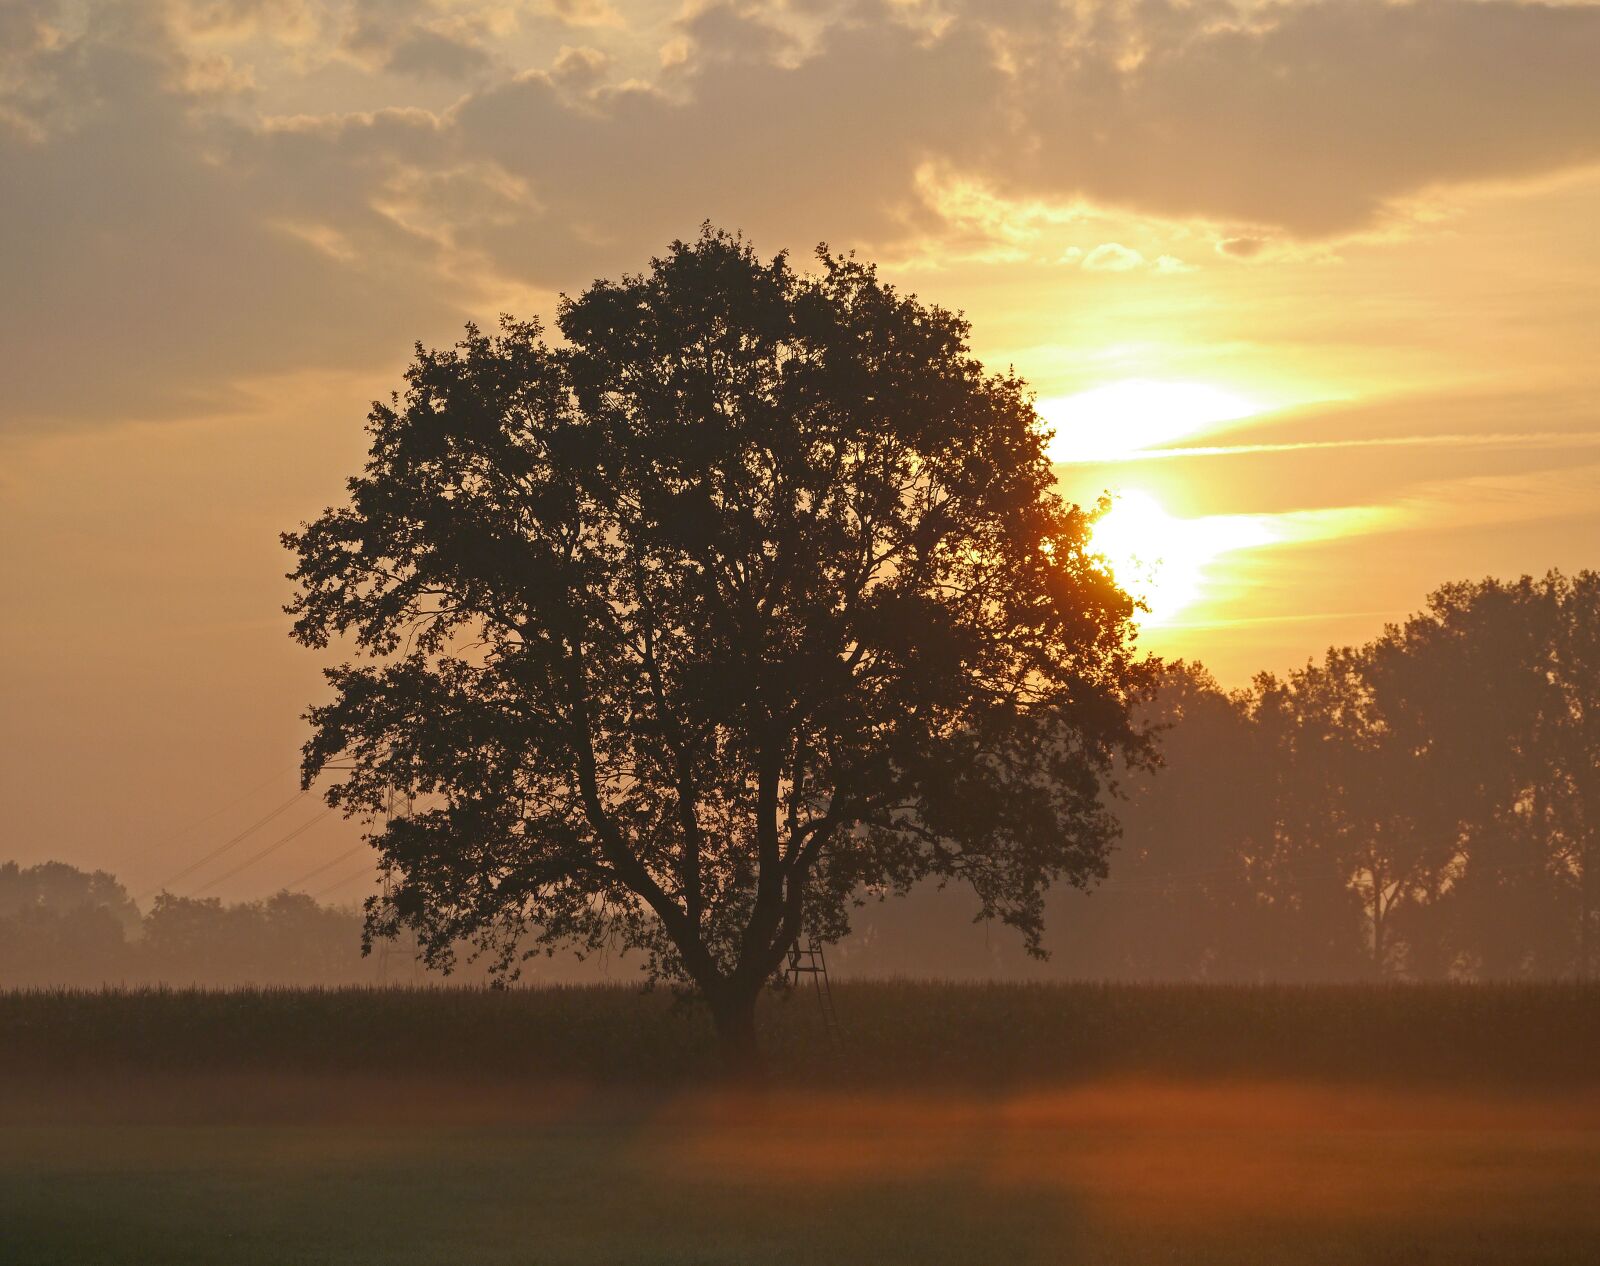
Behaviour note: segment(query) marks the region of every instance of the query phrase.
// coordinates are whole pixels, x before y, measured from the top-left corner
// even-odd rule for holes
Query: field
[[[700,1017],[630,991],[0,994],[0,1261],[7,1263],[874,1263],[1249,1264],[1576,1263],[1600,1260],[1600,991],[1579,987],[1247,989],[858,985],[836,989],[849,1044],[843,1060],[829,1059],[808,997],[773,1001],[763,1022],[775,1049],[773,1085],[763,1093],[722,1091],[704,1079],[708,1044]]]

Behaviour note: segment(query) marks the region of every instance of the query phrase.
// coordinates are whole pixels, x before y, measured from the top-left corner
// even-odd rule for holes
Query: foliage
[[[1249,690],[1227,696],[1200,669],[1168,667],[1150,717],[1163,730],[1164,770],[1131,783],[1123,843],[1099,916],[1064,953],[1079,972],[1221,979],[1347,979],[1361,975],[1422,978],[1593,975],[1600,925],[1596,870],[1600,857],[1600,574],[1449,585],[1432,594],[1425,610],[1364,646],[1331,650],[1322,661],[1282,677],[1262,675]]]
[[[124,888],[111,875],[101,871],[89,873],[55,861],[24,868],[13,862],[0,863],[0,980],[8,984],[55,983],[96,983],[119,978],[126,959],[126,938],[139,927],[138,910]]]
[[[225,905],[218,900],[158,895],[150,911],[142,916],[122,885],[106,872],[87,873],[57,861],[24,868],[10,861],[0,866],[0,987],[161,983],[224,986],[279,984],[345,984],[370,981],[374,970],[360,958],[360,917],[350,909],[322,906],[306,895],[281,892],[264,900]]]
[[[24,868],[14,861],[0,864],[0,919],[21,917],[31,912],[52,916],[65,915],[88,908],[103,908],[114,922],[126,929],[136,927],[139,915],[135,904],[115,877],[105,871],[85,872],[64,863],[51,861]]]
[[[359,922],[349,909],[322,906],[304,894],[281,892],[261,901],[224,905],[216,898],[198,899],[159,894],[145,920],[139,958],[143,978],[171,983],[237,984],[330,984],[364,982],[373,973],[359,958]]]
[[[1131,603],[1089,549],[1091,515],[1056,496],[1040,421],[1017,377],[989,374],[970,356],[966,321],[887,287],[869,266],[819,249],[814,277],[710,229],[635,276],[597,284],[559,309],[560,346],[547,345],[537,324],[510,322],[443,352],[418,348],[405,397],[372,409],[370,458],[343,505],[284,539],[298,559],[295,637],[315,648],[341,637],[373,662],[331,670],[335,701],[312,709],[306,783],[339,756],[355,766],[330,801],[375,816],[398,790],[410,806],[374,838],[394,893],[368,908],[372,934],[415,928],[432,963],[447,965],[458,941],[471,937],[509,971],[528,949],[636,947],[654,976],[692,982],[731,1031],[744,1029],[755,998],[797,936],[841,937],[850,901],[863,890],[901,890],[930,874],[958,878],[1037,950],[1046,887],[1099,877],[1116,824],[1100,796],[1114,761],[1144,751],[1128,713],[1146,678],[1132,651]]]

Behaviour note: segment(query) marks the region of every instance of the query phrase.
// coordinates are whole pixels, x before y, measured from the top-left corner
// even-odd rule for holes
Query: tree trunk
[[[754,1084],[764,1080],[765,1066],[758,1039],[755,1018],[758,992],[740,990],[736,992],[728,991],[709,999],[717,1034],[719,1054],[723,1076],[731,1082]]]

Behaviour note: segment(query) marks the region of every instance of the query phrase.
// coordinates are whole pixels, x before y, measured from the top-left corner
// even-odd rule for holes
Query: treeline
[[[1053,958],[1035,964],[1004,929],[969,925],[972,904],[953,888],[858,910],[853,935],[829,955],[844,975],[1293,982],[1593,977],[1600,956],[1600,573],[1444,586],[1420,613],[1360,648],[1340,648],[1288,676],[1259,675],[1247,690],[1225,691],[1199,665],[1169,664],[1147,718],[1159,731],[1160,769],[1127,772],[1117,808],[1125,828],[1105,881],[1088,892],[1051,893],[1047,940]],[[51,863],[27,869],[0,865],[0,987],[113,982],[224,985],[374,983],[379,965],[360,956],[360,913],[289,894],[237,905],[163,895],[142,915],[114,877]],[[540,961],[527,974],[537,980],[637,979],[633,963]],[[410,957],[400,954],[399,978],[414,979]]]
[[[87,872],[56,860],[26,867],[13,861],[0,864],[0,989],[97,988],[104,986],[238,987],[456,984],[480,986],[488,981],[487,967],[463,945],[456,970],[448,980],[425,973],[410,937],[377,942],[371,955],[362,954],[362,911],[355,905],[322,905],[306,894],[281,891],[264,899],[227,904],[218,899],[158,894],[143,912],[115,876],[105,871]],[[524,970],[525,980],[576,983],[638,978],[634,966],[596,958],[583,963],[539,959]]]
[[[227,905],[214,898],[199,899],[160,894],[143,915],[120,883],[106,871],[87,873],[57,861],[24,868],[11,861],[0,866],[0,988],[161,984],[220,987],[253,984],[337,985],[374,983],[377,973],[375,961],[361,956],[361,916],[355,909],[322,906],[303,894],[280,893],[264,900]]]
[[[1585,573],[1445,586],[1430,596],[1426,609],[1362,647],[1338,649],[1289,676],[1260,675],[1247,690],[1225,692],[1199,667],[1170,666],[1152,714],[1162,731],[1164,769],[1134,780],[1123,812],[1124,836],[1104,889],[1060,915],[1063,955],[1074,975],[1245,980],[1553,978],[1592,975],[1600,955],[1596,865],[1600,862],[1600,573]]]

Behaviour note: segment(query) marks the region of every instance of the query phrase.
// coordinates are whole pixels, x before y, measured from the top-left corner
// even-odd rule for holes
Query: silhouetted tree
[[[1411,778],[1393,796],[1414,816],[1430,812],[1429,833],[1447,844],[1429,907],[1416,921],[1416,944],[1454,970],[1493,976],[1550,975],[1589,971],[1593,932],[1592,867],[1596,814],[1600,812],[1600,680],[1594,648],[1600,636],[1600,583],[1592,572],[1571,579],[1554,572],[1544,578],[1452,584],[1433,593],[1425,610],[1384,634],[1370,650],[1376,704],[1399,737]]]
[[[86,872],[61,862],[46,862],[24,868],[8,861],[0,866],[0,988],[22,985],[97,985],[122,978],[126,972],[126,942],[140,927],[138,909],[121,884],[105,871]]]
[[[372,409],[368,465],[349,485],[350,502],[284,538],[298,557],[295,638],[314,648],[341,637],[377,663],[331,669],[335,700],[312,709],[305,784],[338,755],[354,764],[329,801],[375,818],[395,787],[421,802],[373,836],[394,894],[369,906],[369,935],[414,928],[431,962],[447,963],[457,938],[471,938],[511,971],[519,954],[560,944],[638,946],[655,975],[691,982],[709,1004],[730,1062],[755,1058],[754,1003],[798,935],[842,936],[852,894],[946,874],[972,885],[984,914],[1016,927],[1037,950],[1046,886],[1100,876],[1115,826],[1099,795],[1114,760],[1143,750],[1129,710],[1146,677],[1132,654],[1131,603],[1088,550],[1092,516],[1056,496],[1039,418],[1017,377],[988,375],[969,352],[964,319],[895,292],[867,265],[819,250],[815,277],[710,229],[637,276],[596,284],[559,308],[560,346],[547,345],[537,324],[504,321],[497,337],[472,330],[453,351],[418,350],[405,397]]]
[[[1600,573],[1585,570],[1570,580],[1554,572],[1545,582],[1558,592],[1560,609],[1555,658],[1555,682],[1560,699],[1549,745],[1556,753],[1551,795],[1552,811],[1560,832],[1562,861],[1566,872],[1575,877],[1578,975],[1593,978],[1600,956],[1600,823]]]
[[[138,908],[122,884],[112,875],[104,871],[87,872],[62,862],[48,861],[24,868],[14,861],[0,864],[0,918],[14,917],[31,910],[60,914],[88,907],[105,908],[125,931],[134,932],[139,924]]]
[[[188,898],[163,892],[156,896],[145,922],[145,934],[140,948],[143,965],[150,978],[174,985],[261,983],[253,978],[252,968],[260,959],[255,946],[258,930],[248,911],[239,916],[217,898]]]
[[[252,985],[330,985],[369,982],[373,971],[360,957],[361,920],[351,909],[321,906],[307,895],[282,892],[264,900],[225,905],[217,898],[186,898],[164,893],[157,896],[144,922],[144,935],[137,948],[137,971],[144,979],[179,986],[226,987]]]
[[[1246,874],[1255,898],[1254,939],[1259,962],[1275,977],[1298,980],[1347,979],[1367,974],[1369,958],[1364,948],[1360,897],[1352,890],[1349,851],[1359,835],[1344,793],[1354,770],[1353,747],[1341,730],[1347,719],[1336,678],[1311,664],[1282,678],[1262,673],[1253,682],[1245,703],[1252,723],[1254,751],[1261,763],[1262,813],[1243,849]]]
[[[1180,662],[1163,665],[1157,690],[1138,715],[1155,737],[1161,760],[1159,769],[1129,771],[1125,800],[1115,807],[1124,829],[1110,862],[1110,882],[1084,894],[1062,894],[1053,899],[1053,938],[1060,959],[1077,975],[1127,979],[1252,979],[1260,973],[1263,909],[1255,889],[1254,842],[1267,836],[1271,817],[1269,790],[1244,696],[1225,692],[1200,665]]]
[[[1600,800],[1600,576],[1453,583],[1432,593],[1424,610],[1360,648],[1339,648],[1287,676],[1261,675],[1249,690],[1229,698],[1184,665],[1166,668],[1149,713],[1159,732],[1163,767],[1129,780],[1123,841],[1105,890],[1092,898],[1100,917],[1078,917],[1068,960],[1075,970],[1124,976],[1313,979],[1558,976],[1593,972],[1596,932],[1594,857]]]

